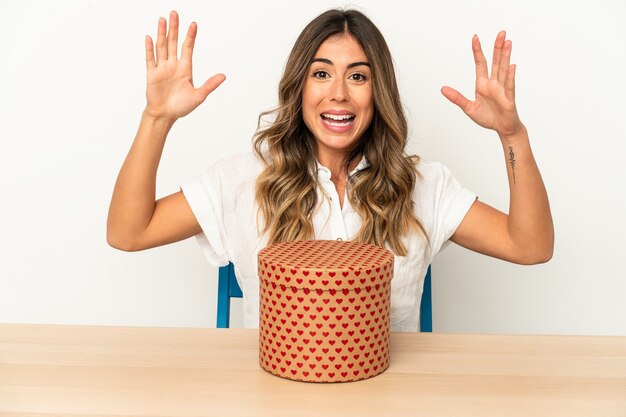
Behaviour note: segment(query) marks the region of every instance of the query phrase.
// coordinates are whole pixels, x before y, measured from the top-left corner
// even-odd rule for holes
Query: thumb
[[[212,91],[214,91],[226,78],[224,74],[219,73],[213,76],[206,81],[203,85],[196,89],[195,93],[196,93],[197,102],[202,103]]]
[[[451,87],[445,86],[441,88],[441,93],[449,100],[453,103],[460,107],[464,112],[467,105],[470,101],[459,92]]]

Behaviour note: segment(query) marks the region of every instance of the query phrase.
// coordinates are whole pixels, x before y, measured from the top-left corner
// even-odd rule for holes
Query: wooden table
[[[261,369],[258,363],[258,330],[32,325],[0,324],[0,416],[299,416],[555,416],[626,416],[626,337],[494,335],[423,333],[391,333],[391,364],[388,370],[376,377],[358,382],[327,384],[297,382],[273,376]]]

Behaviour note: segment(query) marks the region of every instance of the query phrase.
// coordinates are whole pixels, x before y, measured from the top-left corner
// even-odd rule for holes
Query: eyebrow
[[[351,63],[347,65],[347,68],[351,68],[362,65],[370,67],[370,65],[368,62],[360,61],[358,62]],[[330,65],[334,65],[332,61],[328,59],[324,58],[314,58],[311,63],[316,62],[320,62],[325,63]]]

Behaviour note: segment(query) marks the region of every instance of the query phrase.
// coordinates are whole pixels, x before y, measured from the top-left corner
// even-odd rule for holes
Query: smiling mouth
[[[354,121],[356,117],[355,115],[346,115],[322,114],[321,117],[323,122],[328,125],[334,127],[345,127],[351,125]]]

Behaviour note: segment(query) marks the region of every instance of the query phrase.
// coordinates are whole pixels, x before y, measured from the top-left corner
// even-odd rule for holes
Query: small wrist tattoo
[[[515,162],[516,164],[514,152],[512,147],[510,145],[509,147],[509,162],[511,167],[513,180],[514,185],[516,183],[515,172]]]

